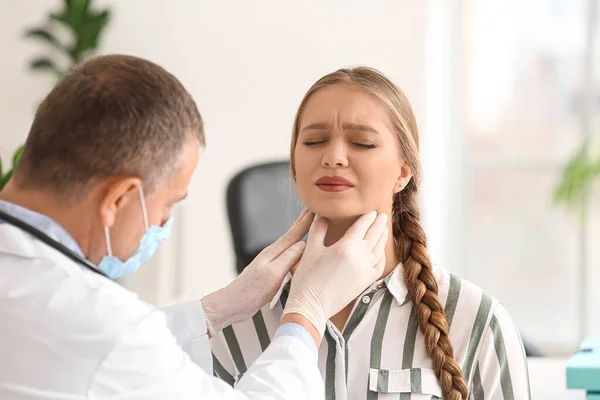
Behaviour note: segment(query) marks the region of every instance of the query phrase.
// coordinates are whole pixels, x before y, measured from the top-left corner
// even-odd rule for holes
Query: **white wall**
[[[205,121],[208,146],[200,161],[187,204],[178,210],[174,237],[154,261],[126,284],[138,291],[142,297],[161,304],[196,297],[225,284],[234,276],[234,263],[224,201],[228,179],[240,169],[254,162],[286,158],[293,115],[301,98],[313,81],[340,66],[366,64],[376,67],[390,76],[405,90],[421,121],[425,100],[425,40],[426,2],[421,0],[375,0],[367,2],[354,0],[316,1],[238,0],[213,1],[105,0],[94,3],[111,6],[114,16],[102,46],[102,53],[127,53],[147,58],[164,66],[179,78],[195,98]],[[21,33],[25,27],[41,21],[47,12],[61,5],[59,0],[29,0],[25,2],[0,2],[0,89],[0,155],[5,159],[25,138],[36,102],[46,93],[52,81],[25,71],[26,62],[31,56],[44,52],[44,45],[22,40]]]

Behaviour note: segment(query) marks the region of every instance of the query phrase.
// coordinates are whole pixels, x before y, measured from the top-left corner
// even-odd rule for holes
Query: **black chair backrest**
[[[243,170],[233,177],[227,188],[227,209],[236,258],[236,268],[239,273],[266,247],[275,241],[286,232],[301,212],[303,207],[296,194],[294,185],[292,181],[288,161],[266,163],[252,166]]]

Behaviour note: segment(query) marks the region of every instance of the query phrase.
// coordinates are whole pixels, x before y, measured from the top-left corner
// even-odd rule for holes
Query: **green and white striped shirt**
[[[417,316],[403,281],[403,267],[399,266],[388,277],[375,283],[357,299],[351,314],[342,333],[329,321],[319,352],[319,365],[325,384],[325,399],[330,400],[401,400],[442,399],[442,391],[433,369],[432,361],[426,352],[423,336],[418,327]],[[524,349],[518,332],[504,306],[470,282],[459,278],[445,270],[435,267],[434,271],[439,287],[439,298],[444,305],[456,358],[469,387],[470,399],[481,400],[511,399],[522,400],[530,399],[527,365]],[[279,324],[282,313],[282,300],[272,309],[266,307],[249,320],[226,328],[211,340],[215,375],[233,385],[268,345]]]

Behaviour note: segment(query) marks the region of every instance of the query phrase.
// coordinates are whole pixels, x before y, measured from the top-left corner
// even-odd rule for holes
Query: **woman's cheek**
[[[302,203],[306,206],[308,206],[307,202],[310,202],[310,199],[308,197],[309,193],[308,182],[307,182],[303,179],[297,175],[296,178],[296,189],[299,197]]]

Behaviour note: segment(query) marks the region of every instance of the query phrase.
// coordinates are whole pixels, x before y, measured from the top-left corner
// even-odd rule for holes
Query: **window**
[[[585,68],[593,41],[586,37],[591,22],[587,0],[556,0],[506,1],[464,0],[460,12],[460,62],[457,76],[462,84],[454,96],[461,105],[462,180],[461,211],[464,225],[461,237],[454,242],[460,249],[462,262],[457,272],[483,287],[506,304],[524,336],[549,353],[566,353],[573,350],[584,335],[591,334],[593,307],[584,305],[582,298],[586,295],[600,307],[600,297],[586,294],[593,286],[586,283],[595,275],[600,286],[600,258],[590,244],[600,233],[600,208],[594,207],[586,224],[581,225],[578,216],[553,203],[552,196],[564,164],[580,144],[587,130],[584,124],[585,102],[593,80],[586,77]]]

